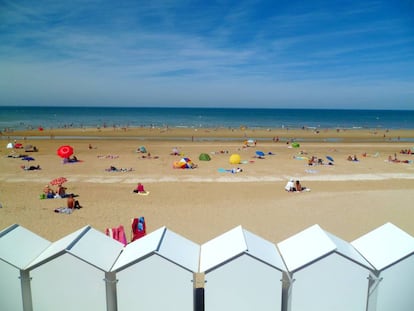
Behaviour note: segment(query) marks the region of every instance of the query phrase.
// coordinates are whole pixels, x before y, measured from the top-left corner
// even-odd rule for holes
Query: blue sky
[[[414,2],[410,0],[380,1],[278,1],[182,1],[178,0],[152,1],[32,1],[0,0],[0,105],[58,105],[155,106],[301,108],[345,108],[414,109]]]

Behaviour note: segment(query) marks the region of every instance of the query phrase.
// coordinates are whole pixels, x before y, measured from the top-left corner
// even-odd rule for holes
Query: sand
[[[410,163],[390,163],[387,158],[396,154],[399,160],[414,160],[414,155],[399,154],[399,150],[413,148],[413,143],[402,142],[404,138],[414,138],[414,131],[406,131],[324,130],[317,133],[307,130],[179,129],[74,129],[5,133],[1,136],[0,181],[0,230],[16,223],[51,241],[55,241],[86,225],[104,232],[106,228],[123,224],[130,235],[131,218],[142,216],[146,219],[148,233],[164,226],[200,245],[238,225],[276,244],[314,224],[350,242],[389,221],[414,236],[414,209],[411,202],[414,197],[414,165]],[[66,199],[38,199],[46,183],[59,176],[66,176],[68,192],[76,193],[83,208],[69,215],[55,213],[54,209],[66,205]],[[16,137],[23,145],[34,144],[40,151],[26,154],[35,158],[32,163],[6,156],[11,152],[5,146]],[[80,163],[64,164],[56,154],[58,147],[66,144],[73,146]],[[199,166],[195,169],[172,169],[172,163],[182,157],[170,154],[173,147],[178,147],[184,156],[188,157]],[[284,187],[289,178],[298,179],[312,191],[299,193],[287,193]],[[313,155],[326,161],[326,154],[334,157],[334,165],[308,166],[306,160],[295,159],[295,156],[309,157]],[[146,196],[135,195],[132,191],[138,182],[142,182],[150,194]],[[238,153],[246,164],[230,165],[229,156]],[[257,140],[257,145],[243,148],[243,140],[250,137]],[[43,169],[36,171],[24,171],[20,165],[39,165]],[[292,148],[285,142],[296,137],[301,144],[300,148]],[[108,172],[104,169],[112,166],[133,170],[125,172]],[[236,174],[218,170],[239,167],[244,171]],[[199,153],[209,153],[212,161],[199,161]],[[145,146],[150,155],[135,152],[139,146]],[[264,159],[254,158],[258,149],[266,154]],[[348,155],[357,155],[359,162],[347,161]],[[273,137],[278,137],[280,142],[274,142]],[[24,150],[16,150],[24,155]]]

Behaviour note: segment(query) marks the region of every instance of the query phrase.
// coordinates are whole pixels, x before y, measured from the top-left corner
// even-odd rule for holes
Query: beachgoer
[[[43,191],[46,196],[46,198],[54,198],[55,196],[55,192],[51,189],[49,185],[46,185],[43,190]]]
[[[64,188],[62,184],[59,184],[58,187],[56,194],[57,197],[64,198],[68,195],[66,195],[66,189],[67,189],[65,186]]]
[[[297,181],[296,179],[295,185],[296,191],[300,192],[306,190],[306,187],[303,187],[298,179]]]
[[[40,165],[35,166],[31,165],[33,166],[28,166],[22,165],[21,168],[25,170],[38,170],[42,169],[40,167]]]
[[[75,201],[73,196],[72,194],[68,196],[67,201],[67,208],[74,209],[75,205]]]
[[[138,183],[136,189],[133,190],[133,192],[138,193],[146,193],[146,192],[142,183]]]
[[[292,179],[290,179],[287,183],[285,187],[285,190],[289,192],[293,192],[296,191],[295,184],[294,185],[294,180]]]
[[[231,169],[231,173],[235,174],[236,173],[242,172],[243,170],[241,168],[237,167],[238,168],[233,168]]]

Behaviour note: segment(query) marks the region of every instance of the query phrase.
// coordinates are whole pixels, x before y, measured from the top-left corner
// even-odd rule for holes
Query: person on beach
[[[62,184],[59,184],[58,187],[56,194],[56,197],[65,198],[67,196],[66,192],[67,188],[65,186],[64,188]]]
[[[296,180],[295,185],[296,191],[299,192],[305,191],[309,191],[310,190],[306,187],[302,186],[299,180]]]
[[[40,165],[35,166],[31,165],[33,166],[28,166],[22,165],[21,168],[25,170],[38,170],[42,169],[40,167]]]
[[[67,208],[72,209],[78,209],[83,208],[80,205],[79,201],[75,199],[74,200],[74,196],[75,195],[71,194],[69,196],[68,194],[67,201]]]
[[[145,188],[144,190],[144,185],[142,183],[138,183],[136,189],[133,190],[134,193],[146,193]]]
[[[287,183],[285,187],[285,190],[289,192],[295,192],[296,190],[295,186],[294,181],[293,179],[290,179]]]
[[[55,194],[55,192],[51,189],[49,185],[48,184],[44,187],[43,191],[47,199],[48,198],[54,198]]]
[[[75,203],[75,201],[73,195],[69,195],[67,199],[67,208],[72,209],[74,209]]]

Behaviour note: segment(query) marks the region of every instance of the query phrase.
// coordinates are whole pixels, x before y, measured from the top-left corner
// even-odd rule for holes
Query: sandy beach
[[[1,138],[0,181],[0,230],[16,222],[46,239],[54,241],[86,225],[104,232],[106,228],[123,225],[129,235],[132,218],[142,216],[146,219],[148,232],[165,226],[191,240],[201,244],[239,225],[272,242],[277,243],[314,224],[350,242],[389,221],[414,236],[414,210],[412,206],[414,195],[414,154],[400,154],[400,150],[412,148],[414,143],[403,140],[414,137],[413,131],[404,131],[328,130],[324,131],[275,129],[254,130],[238,129],[175,129],[162,128],[110,129],[68,129],[4,133]],[[65,185],[69,193],[75,193],[83,208],[69,215],[54,213],[55,208],[66,206],[66,199],[38,199],[45,185],[53,179],[62,176],[68,179]],[[36,159],[30,162],[8,156],[12,151],[5,146],[15,139],[24,145],[35,145],[40,151],[27,153],[20,149],[13,149],[15,153],[26,154]],[[80,162],[64,164],[55,151],[62,145],[72,145]],[[299,193],[287,193],[283,187],[291,177],[299,181],[311,191]],[[173,163],[183,157],[189,158],[199,166],[194,169],[173,169]],[[308,165],[306,158],[314,156],[327,163],[327,154],[334,159],[334,165]],[[146,196],[137,195],[132,192],[138,182],[142,182],[150,194]],[[228,162],[231,154],[240,154],[242,163],[234,166]],[[41,170],[25,171],[20,165],[40,165]],[[248,138],[256,139],[256,145],[244,147],[243,142]],[[300,144],[300,148],[293,148],[286,142],[295,138]],[[212,161],[199,161],[200,153],[208,153]],[[106,171],[111,165],[128,171],[110,172]],[[139,146],[144,146],[150,154],[135,152]],[[181,155],[170,155],[174,146],[179,149]],[[264,159],[256,158],[256,151],[264,151]],[[242,172],[234,174],[227,170],[240,167]],[[359,161],[347,161],[349,155],[356,155]],[[400,162],[389,162],[387,158],[396,156]]]

